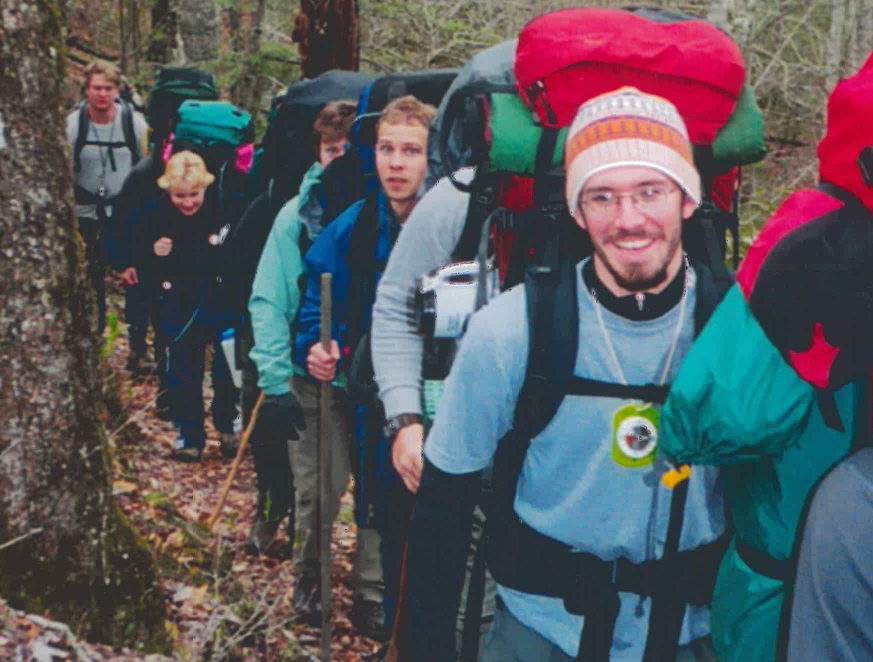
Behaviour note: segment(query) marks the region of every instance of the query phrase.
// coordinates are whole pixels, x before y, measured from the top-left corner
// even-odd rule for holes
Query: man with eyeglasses
[[[668,467],[657,455],[657,404],[626,397],[635,384],[669,385],[720,293],[708,268],[690,261],[682,248],[682,226],[700,202],[701,188],[684,122],[670,101],[623,87],[583,104],[567,134],[565,158],[567,204],[578,224],[589,233],[594,253],[575,267],[579,329],[574,374],[612,387],[619,395],[566,395],[551,422],[530,441],[512,501],[518,536],[491,536],[504,542],[497,556],[511,560],[513,580],[504,582],[492,566],[498,586],[497,610],[481,659],[486,662],[597,661],[640,661],[646,651],[652,602],[646,573],[660,576],[672,495],[659,481]],[[435,420],[425,442],[423,467],[410,526],[407,581],[408,621],[400,639],[402,661],[453,660],[453,622],[462,576],[471,514],[480,491],[480,476],[494,456],[499,440],[511,431],[530,350],[525,288],[514,288],[493,301],[473,316],[447,381]],[[717,470],[696,466],[690,478],[678,551],[684,560],[718,540],[726,527]],[[680,600],[677,615],[682,621],[676,660],[709,660],[709,612],[701,600]],[[581,569],[563,576],[562,567]],[[575,598],[584,606],[567,608]],[[677,580],[676,591],[688,590]],[[705,572],[694,580],[707,581]]]

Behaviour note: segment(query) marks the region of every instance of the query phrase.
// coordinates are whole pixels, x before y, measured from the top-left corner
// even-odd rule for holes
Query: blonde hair
[[[193,152],[186,150],[175,154],[167,161],[164,174],[157,181],[158,186],[162,189],[166,190],[178,188],[183,183],[194,189],[203,189],[209,186],[216,178],[206,168],[205,163],[201,157]]]
[[[436,113],[436,108],[429,104],[423,103],[412,95],[406,95],[395,99],[385,106],[376,125],[377,136],[382,123],[395,125],[400,124],[413,125],[418,124],[428,129]]]
[[[109,63],[100,61],[94,61],[84,70],[84,87],[87,88],[90,84],[92,77],[98,74],[103,75],[110,83],[119,88],[121,84],[121,75],[118,69],[113,65]]]

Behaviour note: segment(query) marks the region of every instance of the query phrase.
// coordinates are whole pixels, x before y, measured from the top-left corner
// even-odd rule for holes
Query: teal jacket
[[[320,197],[320,178],[323,169],[316,161],[304,176],[297,196],[284,205],[278,214],[261,255],[248,306],[251,318],[255,344],[249,355],[258,368],[258,387],[267,395],[282,395],[290,390],[289,380],[293,376],[305,376],[305,371],[293,363],[291,329],[296,319],[301,299],[299,283],[304,270],[300,247],[301,232],[305,232],[311,236],[321,228],[321,214],[323,207]]]
[[[751,246],[738,273],[737,282],[714,313],[688,354],[672,385],[660,417],[659,444],[662,451],[677,462],[723,466],[726,504],[734,527],[734,541],[720,565],[711,610],[711,629],[716,655],[720,662],[772,662],[775,656],[784,588],[781,576],[791,554],[806,499],[820,477],[867,435],[863,427],[869,407],[865,379],[828,384],[843,430],[825,425],[811,371],[830,364],[829,342],[816,342],[812,327],[807,351],[776,346],[772,329],[788,326],[806,332],[804,313],[812,309],[809,300],[811,287],[797,288],[796,292],[768,291],[774,273],[786,274],[787,264],[801,264],[789,250],[817,241],[834,243],[827,237],[808,237],[818,219],[839,208],[841,203],[817,191],[804,191],[793,195],[780,207]],[[782,320],[774,325],[772,311],[784,302],[799,313],[797,320]],[[767,305],[755,308],[748,301],[765,299]],[[827,271],[814,271],[818,278],[826,278]]]

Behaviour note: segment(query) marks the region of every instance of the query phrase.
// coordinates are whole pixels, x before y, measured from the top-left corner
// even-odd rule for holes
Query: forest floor
[[[159,565],[167,613],[166,628],[173,647],[172,656],[150,655],[85,642],[76,636],[76,623],[62,624],[52,620],[51,612],[37,615],[16,611],[0,600],[0,659],[24,662],[162,662],[167,661],[298,662],[320,660],[320,631],[296,622],[291,602],[293,579],[288,539],[283,526],[265,556],[246,552],[246,536],[252,520],[256,495],[256,478],[250,453],[243,458],[221,514],[211,532],[206,527],[233,462],[222,458],[208,412],[211,395],[208,374],[204,385],[207,443],[200,464],[184,464],[171,459],[174,426],[157,418],[154,407],[158,379],[154,377],[134,379],[124,368],[128,351],[125,324],[110,325],[107,336],[117,332],[106,355],[110,373],[120,388],[123,428],[113,430],[114,495],[126,515],[152,547]],[[331,584],[331,662],[355,662],[379,650],[376,642],[358,635],[348,620],[353,598],[344,580],[349,576],[356,544],[351,495],[347,492],[333,530]],[[120,285],[109,280],[110,312],[120,319]]]

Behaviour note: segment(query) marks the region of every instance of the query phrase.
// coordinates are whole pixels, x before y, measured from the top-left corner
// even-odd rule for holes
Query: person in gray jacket
[[[873,566],[870,562],[870,551],[873,546],[873,449],[865,447],[835,467],[822,482],[812,500],[800,551],[790,622],[787,659],[796,662],[835,660],[854,662],[873,659]]]

